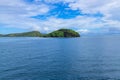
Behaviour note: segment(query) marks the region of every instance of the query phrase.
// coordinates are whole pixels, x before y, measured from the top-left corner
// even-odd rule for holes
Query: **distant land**
[[[77,32],[73,30],[69,29],[61,29],[57,30],[47,34],[43,34],[38,31],[34,31],[21,33],[17,33],[7,34],[0,34],[0,37],[80,37],[80,34]]]

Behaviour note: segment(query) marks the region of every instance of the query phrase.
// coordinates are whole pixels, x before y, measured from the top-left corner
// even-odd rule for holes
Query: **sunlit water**
[[[120,78],[120,36],[101,36],[97,37],[95,36],[90,36],[92,37],[71,38],[0,38],[0,80],[119,80]]]

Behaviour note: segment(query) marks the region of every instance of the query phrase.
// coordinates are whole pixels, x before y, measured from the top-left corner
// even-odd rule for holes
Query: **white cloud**
[[[1,0],[0,3],[0,24],[3,24],[7,26],[8,27],[14,27],[28,29],[34,29],[32,30],[40,29],[39,25],[37,24],[39,20],[30,18],[30,17],[40,15],[46,14],[50,9],[49,6],[42,3],[38,5],[39,4],[28,4],[24,2],[21,0],[11,0],[13,1],[7,0]]]
[[[117,16],[120,16],[119,11],[120,13],[120,7],[119,3],[120,5],[120,0],[103,0],[105,1],[101,0],[77,0],[74,2],[69,4],[69,6],[71,9],[75,9],[76,11],[76,9],[80,10],[84,13],[95,14],[93,13],[98,13],[98,12],[104,15],[106,17],[104,18],[116,20],[120,20],[120,18]]]
[[[21,0],[11,0],[13,1],[7,0],[1,0],[0,3],[0,24],[4,24],[6,28],[7,27],[15,27],[19,28],[35,30],[39,30],[42,32],[48,32],[61,28],[72,28],[79,29],[76,31],[83,33],[88,33],[92,32],[89,30],[94,29],[100,28],[107,30],[105,29],[112,31],[112,30],[114,26],[114,30],[119,29],[120,29],[120,13],[119,15],[120,9],[120,0],[106,0],[102,1],[98,0],[43,0],[46,1],[48,3],[56,3],[60,2],[69,3],[68,5],[71,9],[75,10],[79,10],[83,12],[81,13],[94,14],[99,12],[105,16],[100,18],[96,17],[80,16],[70,19],[64,19],[56,18],[53,14],[52,16],[54,17],[50,17],[46,19],[48,20],[43,20],[32,18],[30,17],[34,16],[47,14],[51,9],[51,6],[40,2],[40,0],[35,0],[36,3],[34,4],[30,4],[26,3]],[[38,2],[39,2],[39,4],[35,4]],[[103,29],[102,31],[104,31]]]
[[[6,0],[4,1],[0,1],[0,11],[1,9],[0,15],[1,13],[5,14],[9,14],[13,15],[11,14],[15,15],[13,14],[20,16],[24,16],[24,15],[28,16],[32,16],[44,14],[48,12],[49,10],[49,6],[46,5],[41,3],[42,4],[36,5],[38,4],[28,4],[24,2],[21,0],[22,1],[16,0],[11,0],[13,1]]]
[[[105,27],[109,29],[109,28],[113,27],[117,29],[119,29],[120,27],[120,13],[119,15],[120,10],[120,6],[119,3],[120,5],[120,0],[58,0],[59,2],[61,1],[65,3],[68,3],[69,7],[74,10],[78,10],[82,12],[84,14],[92,14],[101,13],[103,16],[100,20],[99,23],[93,22],[91,24],[91,22],[89,23],[89,21],[85,18],[85,21],[88,23],[90,24],[86,25],[88,24],[85,24],[84,27],[88,28],[86,27],[90,27],[90,28],[94,26],[94,28],[101,27],[99,28]],[[82,22],[79,23],[82,24]],[[48,0],[51,1],[53,0]],[[92,21],[92,17],[91,20]],[[101,23],[100,21],[101,21],[102,21]]]
[[[117,20],[119,20],[120,22],[120,17],[117,16],[120,16],[119,11],[120,13],[120,7],[119,3],[120,5],[120,0],[55,0],[57,1],[51,0],[47,0],[45,1],[53,3],[56,2],[61,2],[68,3],[69,7],[74,10],[79,10],[83,12],[81,13],[93,14],[98,13],[98,12],[102,14],[103,14],[106,19]]]
[[[91,31],[87,29],[81,29],[76,31],[80,32],[79,33],[83,34],[87,34]]]

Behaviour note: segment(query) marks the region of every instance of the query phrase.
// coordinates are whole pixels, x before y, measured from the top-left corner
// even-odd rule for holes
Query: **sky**
[[[0,33],[3,34],[23,32],[30,31],[36,30],[34,31],[39,31],[42,33],[48,33],[55,30],[62,28],[66,28],[75,30],[80,33],[83,34],[109,34],[120,33],[120,0],[0,0]]]

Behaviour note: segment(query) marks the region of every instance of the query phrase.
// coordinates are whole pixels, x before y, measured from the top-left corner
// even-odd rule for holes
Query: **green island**
[[[0,37],[4,35],[0,34]]]
[[[21,33],[5,34],[7,35],[1,34],[0,33],[0,37],[80,37],[80,34],[77,32],[73,30],[69,29],[60,29],[58,30],[57,30],[47,34],[43,34],[38,31],[34,31]]]

